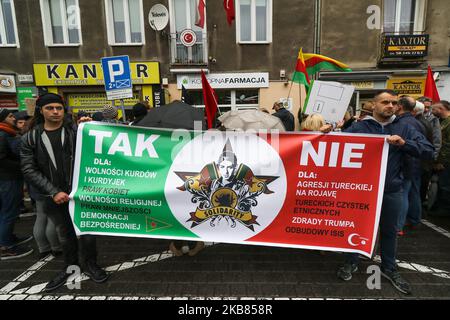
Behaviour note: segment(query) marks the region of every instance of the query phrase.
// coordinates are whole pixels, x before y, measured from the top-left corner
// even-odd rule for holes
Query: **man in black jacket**
[[[291,112],[290,112],[286,109],[284,107],[283,103],[279,102],[275,102],[273,106],[273,110],[277,111],[271,115],[278,117],[282,122],[287,132],[288,131],[294,131],[295,127],[295,122],[294,117]]]
[[[23,257],[30,254],[34,251],[29,248],[23,248],[19,246],[33,239],[31,236],[20,238],[14,235],[13,231],[15,223],[20,213],[20,206],[22,199],[23,178],[20,169],[19,149],[20,139],[17,135],[17,129],[14,125],[16,119],[10,110],[0,108],[0,209],[0,260],[5,260]]]
[[[81,236],[78,241],[68,209],[69,195],[71,189],[75,143],[75,134],[70,123],[66,122],[64,103],[60,95],[48,93],[40,96],[36,102],[35,121],[35,127],[22,137],[21,159],[24,178],[38,190],[40,199],[45,199],[44,209],[50,220],[55,224],[62,246],[65,264],[65,269],[46,285],[45,291],[50,291],[62,286],[70,275],[67,271],[68,266],[80,265],[86,275],[98,283],[106,281],[108,276],[96,263],[97,254],[95,236]],[[77,258],[80,251],[80,259]]]

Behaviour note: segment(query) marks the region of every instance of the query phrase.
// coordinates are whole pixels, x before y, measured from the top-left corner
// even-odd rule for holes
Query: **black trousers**
[[[66,266],[73,265],[79,265],[82,267],[89,261],[96,262],[97,258],[96,241],[96,237],[89,235],[81,236],[77,238],[73,224],[69,213],[68,204],[58,205],[52,199],[50,198],[45,201],[45,212],[50,220],[55,224],[57,233],[62,247],[63,255]]]

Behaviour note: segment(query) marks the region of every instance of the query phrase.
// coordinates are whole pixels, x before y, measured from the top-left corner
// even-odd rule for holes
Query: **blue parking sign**
[[[106,57],[101,59],[105,85],[105,89],[109,100],[118,99],[122,99],[132,97],[132,83],[130,67],[129,58],[128,56],[115,56],[113,57]]]

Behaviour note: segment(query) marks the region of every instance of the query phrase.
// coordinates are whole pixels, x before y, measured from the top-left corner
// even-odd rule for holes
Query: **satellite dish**
[[[149,23],[152,29],[156,31],[160,31],[164,29],[167,25],[169,20],[169,14],[168,10],[164,5],[160,4],[156,4],[150,9],[148,17]]]

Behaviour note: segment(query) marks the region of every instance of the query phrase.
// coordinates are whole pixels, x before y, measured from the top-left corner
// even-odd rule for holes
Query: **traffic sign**
[[[105,88],[108,100],[112,100],[129,98],[133,96],[132,87],[131,73],[130,69],[129,56],[115,56],[113,57],[106,57],[101,59],[101,62],[104,76]]]

